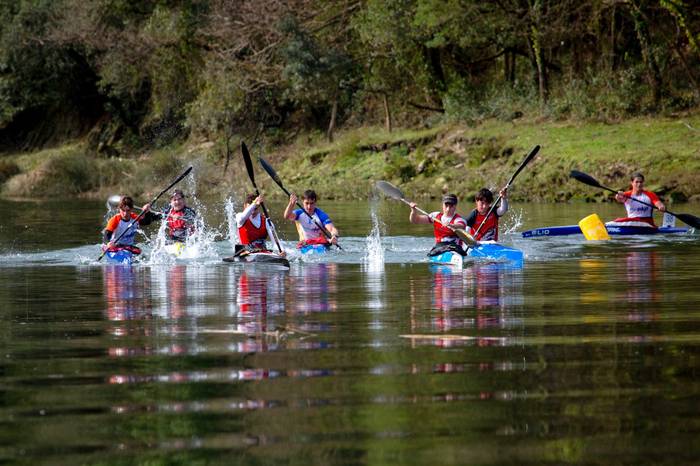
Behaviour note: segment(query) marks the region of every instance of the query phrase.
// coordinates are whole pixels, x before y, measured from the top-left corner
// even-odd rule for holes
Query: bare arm
[[[508,210],[509,206],[507,198],[508,193],[507,192],[507,188],[503,188],[499,193],[499,195],[501,199],[500,204],[497,209],[495,214],[499,217],[503,216]]]
[[[416,204],[412,202],[408,205],[410,205],[411,209],[409,217],[409,222],[416,224],[430,224],[432,223],[431,219],[427,216],[418,212],[416,208]]]
[[[297,200],[297,197],[293,192],[290,196],[289,202],[284,212],[283,217],[290,220],[296,220],[296,217],[293,211]]]
[[[333,223],[328,223],[324,225],[325,227],[331,235],[330,242],[333,244],[337,244],[337,239],[339,238],[339,234],[338,230],[334,225]]]
[[[237,227],[242,227],[246,220],[250,217],[253,210],[257,207],[263,202],[263,196],[259,196],[249,205],[248,205],[241,214],[236,216]]]

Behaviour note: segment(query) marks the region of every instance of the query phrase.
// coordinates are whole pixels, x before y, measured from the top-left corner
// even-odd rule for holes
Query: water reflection
[[[658,281],[661,267],[661,256],[655,251],[634,251],[627,253],[625,260],[625,275],[627,282],[627,287],[625,295],[626,300],[630,302],[638,302],[659,301],[662,296],[661,289],[656,282]]]
[[[277,349],[279,342],[279,338],[266,338],[270,334],[278,329],[273,325],[271,329],[270,320],[276,315],[282,315],[285,311],[285,285],[287,274],[287,270],[270,270],[251,268],[242,270],[238,277],[236,285],[236,297],[237,307],[235,328],[236,332],[250,337],[257,336],[257,338],[248,338],[234,342],[230,349],[236,352],[262,352]],[[254,377],[267,377],[266,371],[252,372],[245,378]]]
[[[290,311],[296,314],[305,314],[319,312],[332,312],[338,309],[337,301],[338,287],[337,280],[338,264],[332,263],[308,263],[301,267],[294,269],[291,275],[290,288],[288,299]]]
[[[143,270],[133,267],[127,267],[120,265],[108,265],[103,268],[103,277],[104,295],[106,302],[106,311],[108,319],[113,322],[152,319],[152,304],[149,296],[145,296],[143,287],[144,275]],[[118,335],[124,334],[122,329],[115,329],[113,334]]]
[[[629,306],[627,317],[628,321],[644,322],[658,320],[656,304],[663,300],[662,286],[659,285],[660,272],[662,265],[662,257],[656,250],[652,251],[634,251],[627,253],[625,261],[625,269],[624,274],[627,284],[624,294],[621,298],[627,302]]]
[[[518,313],[523,304],[521,272],[491,264],[474,266],[463,270],[440,266],[432,267],[431,306],[428,324],[421,322],[419,308],[412,306],[412,320],[411,324],[414,341],[420,341],[441,346],[451,346],[472,343],[482,346],[497,344],[504,345],[509,344],[511,329],[523,329],[523,319]],[[422,334],[424,327],[439,334]],[[507,336],[502,335],[504,330],[509,332]],[[463,333],[450,335],[446,333],[459,332]]]

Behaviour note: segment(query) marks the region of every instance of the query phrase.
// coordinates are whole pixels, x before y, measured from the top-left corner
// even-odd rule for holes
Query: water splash
[[[370,234],[366,239],[367,251],[362,261],[367,265],[367,271],[372,272],[382,272],[384,269],[384,249],[382,245],[382,231],[384,227],[383,223],[380,221],[376,212],[376,208],[373,206],[371,213],[372,227]]]
[[[238,236],[235,216],[236,214],[236,208],[237,202],[230,197],[225,200],[224,208],[228,230],[228,235],[227,237],[231,245],[232,250],[238,242]]]
[[[523,211],[521,208],[508,210],[512,213],[511,214],[506,221],[503,222],[503,230],[505,234],[509,235],[517,232],[518,229],[522,226],[523,222]]]
[[[207,226],[204,220],[206,212],[206,207],[200,203],[196,196],[191,196],[192,200],[191,207],[198,213],[195,219],[194,230],[187,238],[184,247],[180,249],[174,248],[168,239],[166,232],[167,226],[167,218],[163,218],[161,222],[157,233],[154,239],[150,241],[152,249],[150,256],[147,262],[149,265],[173,263],[177,259],[197,259],[216,256],[217,252],[214,243],[219,235],[218,231]]]

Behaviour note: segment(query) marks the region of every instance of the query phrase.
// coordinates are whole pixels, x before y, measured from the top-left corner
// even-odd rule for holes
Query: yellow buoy
[[[597,214],[592,214],[579,221],[578,225],[583,233],[587,240],[609,240],[610,237],[605,226]]]

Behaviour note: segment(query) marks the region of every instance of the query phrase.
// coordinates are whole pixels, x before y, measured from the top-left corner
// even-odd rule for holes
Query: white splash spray
[[[523,209],[514,209],[510,210],[511,214],[504,223],[503,228],[504,233],[509,235],[516,232],[522,226],[523,214]]]
[[[230,197],[225,200],[224,208],[226,217],[226,219],[228,230],[228,235],[227,237],[231,245],[232,250],[238,242],[238,231],[235,218],[236,212],[236,202]]]
[[[367,251],[362,261],[367,265],[367,272],[383,272],[384,268],[384,250],[382,244],[382,231],[384,226],[377,216],[376,209],[373,205],[371,213],[372,225],[372,229],[369,236],[366,239]]]
[[[156,237],[151,241],[152,247],[152,251],[148,263],[152,265],[173,263],[177,259],[199,259],[207,257],[213,257],[217,255],[214,245],[215,239],[218,233],[215,229],[210,228],[205,224],[204,219],[206,215],[206,207],[198,200],[196,196],[191,196],[192,201],[190,206],[197,212],[193,231],[187,238],[184,247],[171,244],[167,237],[166,231],[167,225],[167,218],[164,218],[160,223]]]

